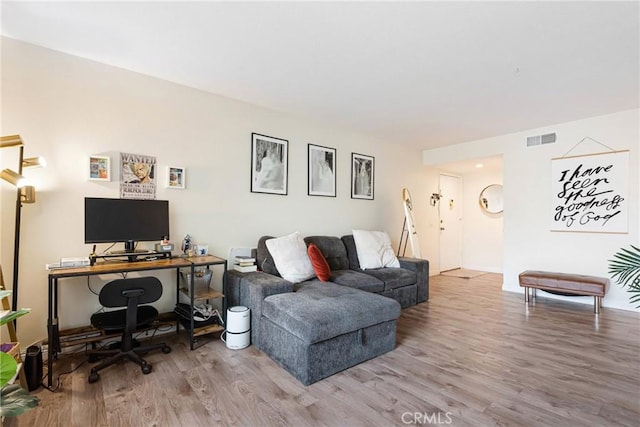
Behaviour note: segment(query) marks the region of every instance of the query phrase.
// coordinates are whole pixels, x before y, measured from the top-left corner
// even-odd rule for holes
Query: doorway
[[[433,179],[433,187],[438,188],[442,196],[439,201],[432,203],[435,212],[432,213],[433,237],[439,245],[434,255],[440,258],[438,265],[439,272],[463,269],[495,273],[502,273],[504,261],[503,252],[503,214],[489,214],[482,210],[479,197],[483,189],[490,185],[503,183],[503,157],[497,155],[491,157],[475,158],[454,162],[438,164]],[[452,210],[449,205],[450,199],[454,200]],[[435,234],[438,229],[439,235]]]
[[[440,236],[440,272],[461,268],[462,264],[462,204],[461,177],[444,174],[439,174],[439,189],[440,193],[439,208]]]

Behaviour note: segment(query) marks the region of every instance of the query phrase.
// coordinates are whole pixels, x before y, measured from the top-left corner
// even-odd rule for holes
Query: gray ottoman
[[[262,309],[262,319],[260,323],[260,349],[283,367],[302,383],[308,385],[345,369],[394,349],[396,336],[396,320],[402,309],[397,301],[379,295],[326,282],[314,280],[306,283],[295,292],[273,295],[264,299]]]

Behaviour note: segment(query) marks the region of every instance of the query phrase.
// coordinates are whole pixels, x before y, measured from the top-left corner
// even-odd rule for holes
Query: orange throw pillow
[[[330,267],[327,261],[323,255],[320,249],[316,245],[312,243],[308,247],[307,251],[312,265],[318,279],[324,282],[328,281],[330,277]]]

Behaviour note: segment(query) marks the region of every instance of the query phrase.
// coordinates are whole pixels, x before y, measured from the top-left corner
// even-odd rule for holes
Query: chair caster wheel
[[[161,351],[165,354],[166,354],[170,353],[172,349],[171,348],[170,346],[165,346],[161,348]]]
[[[91,372],[88,378],[88,382],[90,383],[94,383],[98,381],[99,379],[99,374],[96,372]]]
[[[141,367],[142,373],[146,375],[147,374],[151,373],[152,370],[152,366],[150,364],[146,364]]]

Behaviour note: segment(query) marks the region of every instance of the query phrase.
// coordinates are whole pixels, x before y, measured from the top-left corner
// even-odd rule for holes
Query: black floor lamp
[[[35,187],[28,185],[28,181],[22,174],[23,168],[44,166],[44,160],[40,157],[24,158],[24,144],[20,135],[14,135],[0,137],[0,148],[7,148],[14,147],[19,148],[18,172],[8,169],[3,169],[0,173],[0,178],[8,182],[17,187],[16,196],[16,207],[15,220],[14,243],[13,273],[12,290],[12,310],[18,309],[18,284],[20,237],[21,211],[23,203],[35,203]]]

